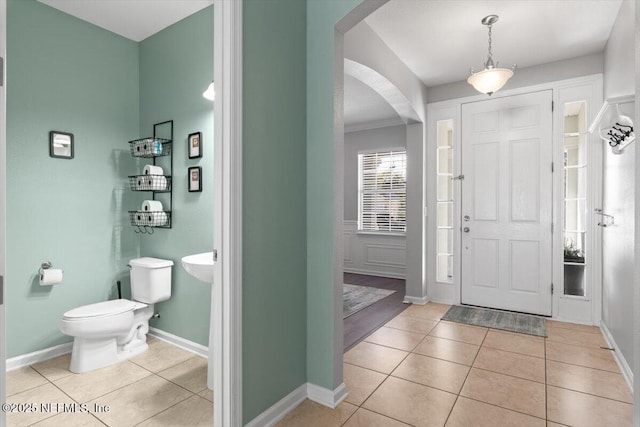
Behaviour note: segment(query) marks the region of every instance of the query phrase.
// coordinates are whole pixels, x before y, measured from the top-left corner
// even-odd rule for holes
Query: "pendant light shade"
[[[203,97],[209,100],[214,101],[215,99],[215,88],[213,80],[208,87],[204,93],[203,91]]]
[[[476,73],[471,68],[471,75],[467,80],[476,90],[487,95],[491,95],[502,88],[510,78],[514,75],[515,65],[510,69],[497,67],[498,63],[494,63],[492,56],[492,25],[497,22],[499,17],[496,15],[489,15],[482,19],[481,23],[488,27],[488,56],[484,66],[484,70]]]
[[[502,88],[513,75],[513,71],[509,69],[499,68],[491,68],[472,74],[466,81],[473,86],[478,91],[490,95]]]

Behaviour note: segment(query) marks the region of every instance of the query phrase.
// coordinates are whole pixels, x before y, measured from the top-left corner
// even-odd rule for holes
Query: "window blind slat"
[[[382,152],[361,153],[358,155],[359,165],[359,229],[366,231],[406,232],[406,150],[391,150]]]

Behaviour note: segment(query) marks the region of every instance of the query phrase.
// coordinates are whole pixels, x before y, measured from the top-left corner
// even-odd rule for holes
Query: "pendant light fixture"
[[[213,80],[208,87],[204,93],[203,91],[203,97],[209,100],[214,101],[215,99],[215,88]]]
[[[506,82],[513,76],[516,64],[511,69],[503,68],[496,68],[500,63],[494,63],[492,56],[492,27],[499,19],[498,15],[488,15],[481,20],[482,24],[488,27],[488,56],[487,60],[484,64],[484,70],[476,73],[471,69],[471,75],[468,79],[467,82],[480,92],[491,95],[503,87]]]

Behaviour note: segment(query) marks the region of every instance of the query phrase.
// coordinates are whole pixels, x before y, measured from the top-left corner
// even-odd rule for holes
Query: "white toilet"
[[[142,353],[147,350],[146,336],[149,329],[148,321],[154,314],[154,303],[168,300],[171,295],[171,271],[173,261],[147,257],[130,260],[129,264],[131,271],[131,291],[132,301],[124,299],[112,300],[83,306],[64,312],[60,327],[64,334],[74,337],[70,368],[73,373],[81,373],[101,368],[125,360]]]

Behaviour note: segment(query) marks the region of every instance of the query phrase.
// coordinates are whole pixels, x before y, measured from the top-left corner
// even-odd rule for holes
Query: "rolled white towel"
[[[139,211],[134,214],[134,224],[138,226],[142,226],[147,225],[147,215],[143,212]]]
[[[152,200],[145,200],[142,205],[142,210],[146,212],[157,211],[163,211],[163,207],[161,202],[160,201]]]
[[[140,176],[136,178],[136,189],[139,190],[144,190],[146,185],[146,181],[144,177],[140,177]]]
[[[150,175],[148,178],[147,183],[149,187],[150,190],[158,191],[162,191],[167,190],[168,183],[166,177],[161,175]]]
[[[145,165],[145,166],[143,170],[144,175],[163,175],[164,173],[162,167],[153,165]]]
[[[154,226],[164,226],[168,224],[168,217],[166,213],[162,211],[153,211],[155,212],[150,212],[146,214],[147,220],[147,225]]]

